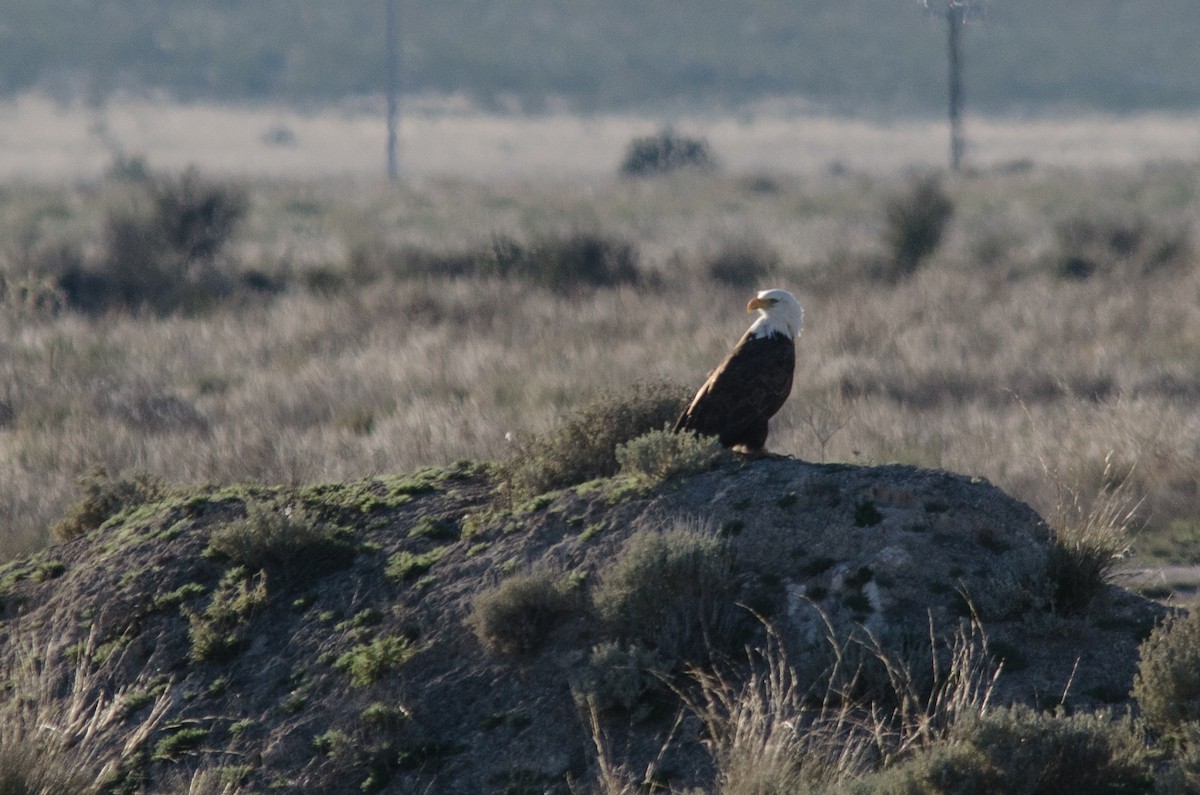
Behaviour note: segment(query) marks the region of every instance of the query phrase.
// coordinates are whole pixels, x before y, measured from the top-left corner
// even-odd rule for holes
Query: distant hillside
[[[405,85],[410,92],[461,92],[486,104],[507,105],[513,100],[530,110],[558,97],[581,109],[610,109],[675,101],[685,105],[737,105],[771,96],[800,96],[841,112],[938,112],[944,103],[945,25],[917,0],[822,0],[718,2],[714,0],[614,0],[605,4],[540,0],[456,0],[419,4],[400,0]],[[120,3],[87,3],[65,0],[8,0],[0,17],[0,92],[10,94],[38,86],[58,94],[102,97],[119,88],[164,90],[178,98],[233,100],[268,98],[293,102],[326,101],[383,91],[383,2],[332,4],[309,0],[259,0],[253,3],[131,0]],[[980,0],[966,37],[968,103],[987,111],[1089,108],[1113,111],[1200,106],[1200,47],[1200,16],[1190,0],[1137,4],[1121,0]]]

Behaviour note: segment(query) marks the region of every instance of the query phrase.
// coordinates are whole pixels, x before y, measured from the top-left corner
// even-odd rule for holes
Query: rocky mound
[[[623,479],[604,480],[510,505],[485,466],[465,464],[403,476],[308,488],[224,488],[158,493],[147,504],[123,504],[95,530],[0,570],[1,636],[11,689],[4,693],[10,741],[37,742],[39,726],[54,725],[63,751],[122,791],[186,789],[206,773],[251,792],[565,792],[597,776],[596,727],[612,740],[613,755],[640,769],[662,749],[679,703],[661,679],[684,678],[687,664],[733,671],[772,627],[800,672],[817,680],[828,667],[831,637],[846,648],[876,645],[919,670],[943,653],[954,633],[974,620],[999,671],[992,702],[1088,708],[1127,701],[1140,643],[1160,616],[1160,607],[1113,587],[1065,610],[1051,531],[1035,512],[980,479],[902,466],[862,467],[764,459],[650,487]],[[679,786],[705,786],[713,773],[696,726],[685,719],[660,765],[660,776]],[[675,583],[679,569],[655,568],[689,537],[717,558]],[[599,716],[594,728],[582,705],[590,696]],[[857,686],[870,690],[869,664]]]

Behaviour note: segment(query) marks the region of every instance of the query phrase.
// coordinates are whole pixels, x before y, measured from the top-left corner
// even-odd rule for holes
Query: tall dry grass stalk
[[[931,747],[944,739],[957,721],[968,716],[984,714],[988,709],[996,682],[1001,672],[1001,664],[994,661],[989,652],[987,637],[975,616],[968,623],[959,625],[948,644],[939,644],[930,617],[929,632],[931,675],[927,686],[919,686],[910,662],[898,659],[883,646],[875,635],[868,633],[866,647],[883,665],[897,704],[889,711],[874,710],[874,724],[887,731],[877,734],[877,744],[885,765],[894,759],[903,757],[915,750]]]
[[[638,795],[658,786],[657,777],[666,755],[670,750],[678,734],[684,715],[682,711],[677,712],[674,720],[661,745],[657,756],[649,761],[644,771],[639,774],[634,771],[630,765],[615,758],[611,746],[611,741],[603,726],[599,711],[591,700],[577,698],[577,702],[581,702],[581,712],[595,752],[594,758],[596,774],[594,783],[582,791],[599,795]]]
[[[1085,495],[1079,488],[1047,467],[1047,477],[1057,486],[1059,497],[1047,520],[1055,531],[1056,540],[1051,561],[1051,575],[1055,583],[1055,599],[1061,609],[1084,609],[1102,588],[1112,580],[1114,571],[1129,551],[1142,502],[1132,490],[1132,470],[1117,472],[1111,452],[1105,458],[1098,491]]]
[[[112,690],[112,673],[121,662],[119,654],[98,665],[92,662],[99,648],[95,628],[67,654],[66,640],[72,633],[42,629],[33,634],[8,638],[0,667],[8,687],[0,704],[0,782],[6,791],[41,795],[81,795],[103,792],[121,772],[121,764],[136,761],[163,719],[172,699],[169,687],[136,711],[131,708],[131,695],[148,684],[141,679]],[[73,655],[75,664],[62,664]]]
[[[768,795],[772,793],[817,791],[847,783],[920,749],[930,747],[943,740],[958,719],[986,712],[999,669],[988,654],[986,637],[976,621],[958,629],[948,644],[939,643],[930,625],[932,686],[921,687],[909,661],[899,659],[868,632],[865,640],[840,638],[824,616],[833,661],[823,685],[802,682],[789,662],[782,641],[768,624],[765,647],[751,653],[745,676],[695,669],[691,671],[692,685],[674,687],[677,694],[703,725],[705,741],[718,770],[716,791],[726,795]],[[851,663],[847,643],[859,643],[884,666],[890,688],[886,704],[879,701],[864,703],[855,693],[862,671]]]

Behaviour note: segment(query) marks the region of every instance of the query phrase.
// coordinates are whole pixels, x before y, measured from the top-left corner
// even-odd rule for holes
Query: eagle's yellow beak
[[[754,297],[749,302],[745,311],[750,312],[760,309],[765,309],[769,307],[772,302],[762,300],[758,297]]]

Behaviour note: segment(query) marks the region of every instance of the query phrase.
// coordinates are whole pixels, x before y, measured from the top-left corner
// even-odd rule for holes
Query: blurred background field
[[[1177,160],[1122,169],[1067,169],[1036,165],[942,178],[845,170],[804,177],[727,171],[644,180],[569,181],[515,186],[439,178],[401,186],[349,180],[319,182],[116,176],[66,185],[10,185],[0,196],[0,229],[6,244],[0,497],[9,556],[46,542],[46,530],[74,499],[77,479],[99,464],[114,478],[145,470],[174,481],[307,482],[348,478],[469,458],[500,459],[509,453],[508,435],[544,431],[583,403],[638,382],[668,381],[694,387],[746,326],[745,299],[762,284],[794,289],[808,307],[794,396],[773,424],[772,449],[812,460],[919,463],[987,477],[1049,514],[1126,484],[1139,501],[1136,561],[1200,562],[1196,483],[1200,474],[1200,425],[1191,408],[1200,389],[1200,292],[1195,265],[1196,165]],[[131,247],[122,228],[161,221],[164,196],[216,196],[241,214],[210,253],[175,266],[168,253]],[[920,215],[930,185],[951,205],[939,242],[910,271],[896,271],[898,207]],[[173,266],[162,284],[144,276]],[[86,277],[94,292],[71,293]]]
[[[708,140],[729,172],[811,177],[842,168],[876,174],[946,165],[946,122],[935,118],[867,119],[771,106],[734,115],[694,111],[664,116],[629,113],[505,115],[445,99],[415,103],[401,121],[401,173],[405,180],[452,179],[493,182],[611,180],[630,139],[652,133],[665,124]],[[116,158],[139,156],[161,169],[180,170],[195,164],[208,173],[236,178],[303,180],[336,178],[377,180],[384,164],[381,110],[354,106],[300,110],[283,105],[177,104],[130,98],[112,100],[97,108],[80,103],[62,104],[41,95],[27,95],[0,106],[0,180],[62,183],[102,176]],[[1194,159],[1200,151],[1200,114],[1153,112],[1119,115],[1091,114],[1028,119],[986,116],[968,116],[970,166],[983,169],[1018,168],[1032,164],[1073,168],[1131,168],[1150,162]]]

